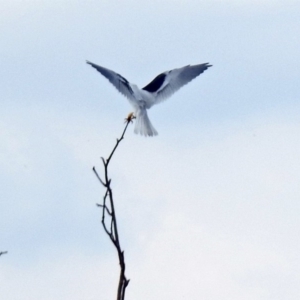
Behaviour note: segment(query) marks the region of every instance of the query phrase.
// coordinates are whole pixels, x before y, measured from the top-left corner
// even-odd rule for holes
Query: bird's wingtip
[[[87,60],[86,59],[86,63],[92,66],[93,67],[95,67],[98,66],[93,63]]]

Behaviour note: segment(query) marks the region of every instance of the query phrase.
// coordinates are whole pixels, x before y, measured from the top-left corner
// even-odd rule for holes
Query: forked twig
[[[97,204],[97,206],[102,208],[102,218],[101,222],[105,232],[109,237],[111,241],[117,250],[120,267],[120,272],[118,288],[117,295],[117,300],[125,300],[125,290],[129,283],[129,279],[126,278],[125,271],[126,268],[124,255],[124,251],[122,251],[119,239],[116,214],[114,206],[113,193],[111,187],[111,180],[108,175],[108,166],[119,144],[124,138],[124,136],[129,124],[135,118],[133,114],[130,114],[125,120],[126,124],[121,137],[117,139],[116,144],[113,149],[111,153],[107,159],[101,158],[104,166],[104,180],[101,179],[94,166],[93,171],[99,181],[106,189],[102,204]],[[106,225],[109,224],[109,226]]]

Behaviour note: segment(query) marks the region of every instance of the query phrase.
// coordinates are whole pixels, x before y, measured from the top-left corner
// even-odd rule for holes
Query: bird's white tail
[[[158,133],[153,126],[150,121],[148,117],[147,112],[144,108],[143,110],[140,110],[136,111],[136,119],[134,132],[137,134],[140,134],[146,136],[154,136],[158,134]]]

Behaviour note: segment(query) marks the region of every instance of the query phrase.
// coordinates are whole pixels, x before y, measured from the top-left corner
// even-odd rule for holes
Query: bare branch
[[[114,206],[113,193],[111,187],[111,180],[108,176],[108,166],[119,144],[124,138],[124,136],[129,124],[135,118],[133,114],[130,114],[125,120],[126,124],[122,134],[120,138],[116,140],[116,143],[111,153],[106,160],[102,156],[101,158],[104,168],[104,180],[102,180],[94,167],[93,166],[93,170],[96,176],[99,181],[106,189],[102,204],[97,204],[97,206],[102,208],[102,218],[101,222],[105,232],[109,237],[111,241],[117,250],[120,268],[119,284],[118,285],[117,300],[124,300],[126,287],[128,286],[129,282],[125,275],[125,270],[126,266],[125,264],[124,253],[121,249],[118,232],[117,219]],[[110,221],[110,229],[107,228],[106,224],[106,216]],[[109,203],[106,202],[108,196]]]
[[[101,204],[96,204],[97,206],[105,209],[107,214],[111,216],[111,212],[109,211],[108,207]]]
[[[1,251],[0,254],[0,256],[8,253],[8,251]]]
[[[119,140],[118,138],[115,146],[113,150],[110,155],[106,161],[106,165],[108,165],[112,157],[120,142],[123,140],[124,136],[125,133],[129,124],[130,123],[132,122],[132,118],[129,118],[129,116],[126,120],[126,125],[122,134],[121,138]]]
[[[105,184],[100,177],[97,172],[94,166],[93,169],[93,170],[97,178],[101,183],[104,187],[105,185]]]

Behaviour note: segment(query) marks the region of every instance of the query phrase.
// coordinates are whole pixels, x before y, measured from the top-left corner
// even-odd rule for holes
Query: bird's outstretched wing
[[[153,104],[156,104],[168,98],[177,91],[183,86],[188,83],[206,70],[212,66],[207,63],[196,65],[191,66],[189,65],[181,68],[170,70],[172,71],[167,71],[159,75],[152,81],[147,85],[142,89],[146,91],[153,94],[156,100]]]
[[[105,77],[110,81],[110,83],[114,85],[116,89],[130,100],[135,101],[134,93],[132,89],[131,84],[128,82],[129,81],[119,74],[113,71],[95,64],[91,62],[87,61],[86,62],[98,71]]]

